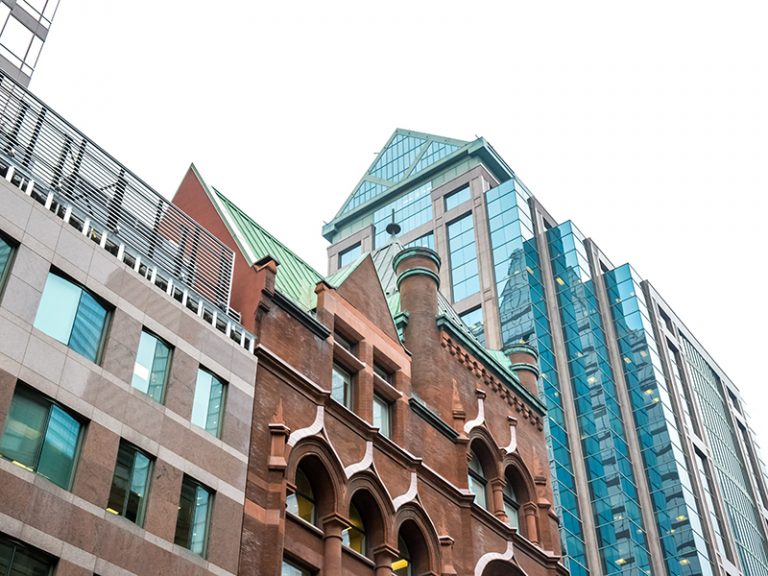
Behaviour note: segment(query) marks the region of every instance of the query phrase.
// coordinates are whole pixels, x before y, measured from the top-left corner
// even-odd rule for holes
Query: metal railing
[[[234,262],[234,252],[174,205],[164,198],[32,94],[9,78],[0,75],[0,161],[6,165],[6,179],[24,181],[24,189],[28,194],[46,202],[64,206],[88,228],[99,230],[106,240],[131,252],[139,263],[173,280],[180,289],[193,291],[216,306],[223,313],[228,313]],[[8,177],[7,168],[13,172]]]

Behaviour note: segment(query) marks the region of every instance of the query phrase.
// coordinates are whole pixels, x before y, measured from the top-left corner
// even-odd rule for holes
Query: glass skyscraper
[[[468,142],[397,129],[323,233],[330,242],[329,266],[331,274],[363,252],[380,248],[392,239],[385,226],[393,221],[400,225],[398,240],[404,245],[423,245],[435,249],[442,257],[441,289],[477,338],[488,348],[503,351],[521,342],[536,346],[540,359],[539,395],[547,403],[550,465],[567,566],[573,575],[768,576],[768,493],[764,469],[737,389],[648,281],[643,280],[628,263],[617,266],[570,221],[556,222],[484,138]]]

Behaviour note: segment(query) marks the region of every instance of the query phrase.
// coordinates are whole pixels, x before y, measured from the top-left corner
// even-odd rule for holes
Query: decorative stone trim
[[[517,395],[506,385],[492,374],[479,362],[448,336],[442,333],[441,346],[446,348],[459,364],[463,366],[495,393],[526,420],[540,431],[544,430],[544,422],[542,417],[537,414]]]

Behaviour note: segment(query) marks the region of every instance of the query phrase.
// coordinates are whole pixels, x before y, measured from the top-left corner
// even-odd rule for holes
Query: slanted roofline
[[[486,140],[481,137],[469,142],[398,128],[394,132],[376,158],[332,220],[323,226],[322,234],[328,241],[333,242],[338,230],[346,223],[385,204],[406,190],[419,185],[450,165],[469,156],[477,156],[500,181],[505,181],[515,176],[513,171]],[[402,141],[408,137],[423,140],[417,152],[414,152],[410,164],[396,180],[387,180],[374,173],[396,140]],[[441,145],[455,147],[451,152],[441,156],[431,163],[426,163],[428,152]],[[361,197],[360,190],[365,184],[369,184],[372,188],[369,198]]]

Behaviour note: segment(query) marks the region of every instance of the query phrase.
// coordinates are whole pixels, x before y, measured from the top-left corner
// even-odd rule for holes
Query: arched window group
[[[411,576],[434,571],[439,546],[436,534],[424,512],[418,505],[410,503],[395,511],[385,490],[372,475],[364,473],[347,480],[340,469],[334,474],[330,473],[328,463],[321,460],[316,453],[302,456],[293,472],[289,474],[289,487],[286,499],[286,512],[324,531],[323,519],[334,515],[343,519],[344,526],[341,530],[341,545],[348,550],[378,562],[377,549],[396,550],[396,554],[387,559],[395,576]],[[289,558],[284,564],[294,566]],[[335,483],[330,479],[335,476]]]
[[[516,529],[523,535],[529,538],[534,535],[529,534],[523,517],[522,506],[531,500],[533,494],[523,472],[522,464],[518,463],[514,465],[507,461],[504,472],[498,483],[501,488],[500,500],[504,510],[495,510],[495,502],[499,501],[494,498],[492,480],[497,478],[498,460],[484,441],[476,437],[470,444],[468,454],[468,488],[475,497],[475,504],[500,517],[502,511],[508,525]]]

